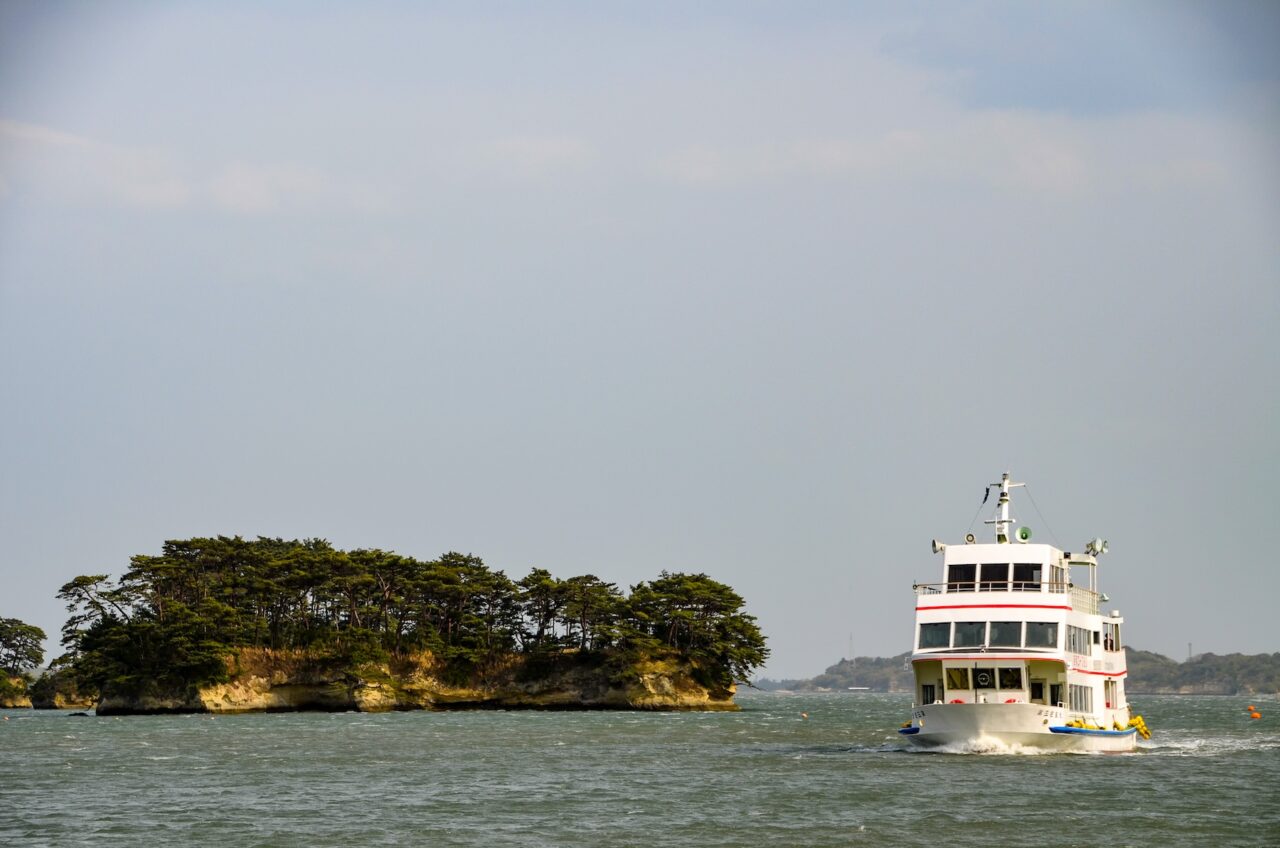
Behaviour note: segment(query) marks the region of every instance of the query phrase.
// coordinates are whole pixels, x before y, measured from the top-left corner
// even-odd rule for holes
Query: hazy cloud
[[[591,145],[583,139],[565,135],[545,135],[541,136],[519,136],[502,139],[487,145],[482,149],[487,153],[479,160],[482,166],[496,174],[531,179],[543,179],[558,176],[564,176],[581,170],[592,163],[595,157]]]
[[[666,178],[692,186],[738,186],[806,178],[880,184],[913,184],[922,180],[1048,195],[1106,194],[1138,185],[1206,189],[1224,189],[1229,168],[1222,160],[1224,133],[1205,122],[1154,115],[1131,118],[1070,118],[1029,113],[988,111],[951,114],[941,107],[936,115],[921,122],[927,129],[895,129],[870,138],[814,138],[764,145],[695,145],[678,150],[658,161],[656,170]]]
[[[0,140],[3,144],[4,179],[16,191],[29,191],[37,195],[45,194],[72,203],[114,203],[129,207],[165,209],[184,206],[191,200],[192,190],[172,155],[162,151],[112,145],[53,128],[6,121],[0,123]]]
[[[38,197],[73,204],[103,204],[142,209],[215,209],[230,213],[254,216],[322,210],[347,214],[386,210],[389,204],[388,194],[366,183],[335,178],[315,168],[294,164],[267,164],[232,161],[204,175],[173,151],[110,144],[48,127],[0,121],[0,139],[4,153],[3,183]]]

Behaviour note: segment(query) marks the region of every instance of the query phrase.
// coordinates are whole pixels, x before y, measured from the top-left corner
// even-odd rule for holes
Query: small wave
[[[1103,752],[1049,748],[1043,748],[1015,743],[1009,744],[996,739],[983,739],[963,742],[949,743],[927,748],[910,748],[911,752],[926,754],[960,754],[990,756],[1042,756],[1062,754],[1095,755]]]
[[[1140,749],[1147,753],[1180,756],[1210,756],[1231,753],[1238,753],[1280,749],[1280,739],[1271,738],[1261,739],[1242,737],[1224,737],[1162,738],[1158,736],[1154,739],[1140,743]]]
[[[899,742],[894,741],[892,742],[886,742],[879,745],[857,745],[844,749],[845,753],[864,754],[897,753],[907,752],[914,749],[912,746],[905,745]]]

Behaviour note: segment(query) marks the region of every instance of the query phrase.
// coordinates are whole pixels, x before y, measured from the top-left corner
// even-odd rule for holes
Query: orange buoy
[[[1251,704],[1247,708],[1251,713],[1256,711],[1256,706]]]
[[[1250,713],[1250,719],[1260,719],[1261,717],[1260,712],[1254,711]]]

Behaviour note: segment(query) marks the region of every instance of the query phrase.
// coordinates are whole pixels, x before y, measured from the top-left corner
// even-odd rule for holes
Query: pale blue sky
[[[156,551],[164,539],[216,533],[327,538],[340,547],[378,546],[425,558],[456,548],[518,577],[537,565],[565,577],[590,571],[625,586],[670,570],[703,570],[741,590],[772,642],[769,676],[811,676],[846,653],[891,655],[910,647],[913,581],[937,576],[928,540],[961,538],[987,484],[1007,468],[1028,483],[1050,527],[1025,504],[1019,512],[1040,539],[1073,549],[1097,534],[1112,540],[1101,583],[1128,619],[1130,644],[1171,654],[1280,651],[1269,606],[1280,582],[1262,550],[1278,515],[1280,336],[1280,13],[1274,3],[846,4],[438,4],[0,3],[0,612],[57,631],[64,617],[53,593],[76,573],[122,572],[131,554]]]

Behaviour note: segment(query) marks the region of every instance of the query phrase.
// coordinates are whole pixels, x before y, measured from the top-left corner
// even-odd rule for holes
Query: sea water
[[[510,711],[262,714],[231,716],[78,717],[55,711],[9,710],[0,721],[0,846],[133,846],[507,846],[1177,846],[1280,845],[1280,704],[1273,698],[1145,697],[1137,703],[1155,734],[1132,755],[1045,754],[1032,751],[916,752],[895,732],[910,710],[908,696],[863,693],[808,695],[746,693],[739,713],[666,713]],[[1249,719],[1247,704],[1259,706],[1263,719]]]

